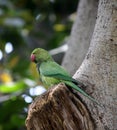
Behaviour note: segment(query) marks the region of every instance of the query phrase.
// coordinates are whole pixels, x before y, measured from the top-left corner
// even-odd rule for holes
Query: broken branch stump
[[[37,97],[31,105],[30,105],[27,118],[26,120],[26,124],[27,130],[93,130],[94,126],[92,122],[91,118],[88,111],[80,100],[62,83],[61,83],[54,87],[53,87],[46,92],[42,95]]]

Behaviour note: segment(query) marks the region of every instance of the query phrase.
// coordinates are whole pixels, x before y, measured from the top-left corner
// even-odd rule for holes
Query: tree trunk
[[[78,7],[76,20],[73,26],[71,34],[70,39],[68,42],[68,44],[69,48],[65,56],[62,64],[65,69],[72,75],[74,74],[81,64],[84,59],[89,47],[90,41],[93,33],[96,20],[97,10],[98,4],[98,0],[81,0]]]
[[[78,79],[84,83],[89,87],[86,88],[88,93],[93,93],[89,95],[91,95],[95,97],[103,107],[94,107],[93,105],[87,104],[88,108],[89,109],[92,116],[95,121],[97,127],[96,130],[117,130],[117,0],[100,0],[98,12],[97,20],[92,40],[90,46],[89,50],[84,61],[74,76],[74,78]]]
[[[80,94],[69,89],[61,83],[54,87],[49,90],[45,94],[38,97],[36,99],[29,107],[28,116],[26,121],[26,125],[28,130],[117,130],[117,24],[116,26],[117,20],[117,0],[100,0],[99,5],[97,19],[94,31],[92,40],[87,54],[82,64],[74,76],[77,79],[81,81],[85,84],[85,86],[81,86],[87,93],[93,97],[99,102],[100,106],[94,103]]]

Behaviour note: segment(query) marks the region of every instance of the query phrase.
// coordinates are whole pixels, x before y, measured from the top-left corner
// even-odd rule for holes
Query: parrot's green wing
[[[64,80],[73,82],[77,84],[77,81],[70,76],[67,72],[68,71],[64,70],[60,65],[59,66],[56,62],[50,61],[46,62],[43,62],[40,66],[39,70],[40,72],[43,76],[52,77],[56,78],[60,80]]]

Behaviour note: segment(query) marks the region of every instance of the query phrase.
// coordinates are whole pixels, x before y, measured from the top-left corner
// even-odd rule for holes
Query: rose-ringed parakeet
[[[75,79],[73,79],[67,71],[54,61],[50,54],[45,50],[41,48],[36,48],[36,50],[35,48],[31,54],[31,61],[36,63],[37,67],[40,77],[40,78],[44,84],[49,85],[47,86],[51,86],[59,83],[62,82],[66,84],[66,86],[70,87],[76,90],[91,100],[97,103],[97,101],[86,93],[80,88],[75,84],[78,83]]]

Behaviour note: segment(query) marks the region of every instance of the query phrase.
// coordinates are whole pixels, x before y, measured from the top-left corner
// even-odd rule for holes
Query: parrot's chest
[[[41,80],[44,84],[48,86],[48,87],[59,83],[60,81],[58,79],[50,77],[47,77],[40,75],[41,76]]]

